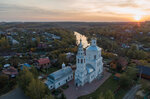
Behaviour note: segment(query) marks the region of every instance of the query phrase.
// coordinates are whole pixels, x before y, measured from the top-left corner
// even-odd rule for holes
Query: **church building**
[[[58,70],[54,72],[49,75],[48,74],[47,81],[45,83],[51,91],[51,89],[56,89],[65,84],[73,79],[73,72],[71,68],[72,67],[66,66],[65,66],[64,62],[62,65],[62,69]]]
[[[80,40],[80,43],[78,47],[78,51],[76,57],[76,63],[75,78],[75,85],[78,86],[82,86],[86,83],[90,83],[95,79],[99,77],[101,77],[103,70],[103,64],[102,59],[103,59],[101,55],[101,48],[98,47],[96,43],[96,38],[92,38],[90,46],[86,48],[86,50],[84,51],[82,43],[82,40]]]

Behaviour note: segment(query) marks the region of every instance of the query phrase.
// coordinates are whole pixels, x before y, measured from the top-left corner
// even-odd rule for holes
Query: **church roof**
[[[93,65],[90,64],[86,64],[86,69],[88,73],[91,73],[96,70],[91,66]]]
[[[71,68],[72,67],[66,67],[64,68],[50,74],[48,77],[53,80],[58,80],[73,72]]]
[[[98,51],[102,49],[97,46],[89,46],[89,48],[88,46],[86,50],[93,51]]]

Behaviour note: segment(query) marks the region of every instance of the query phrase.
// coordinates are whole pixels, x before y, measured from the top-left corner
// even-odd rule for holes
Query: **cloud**
[[[145,15],[146,15],[150,14],[149,10],[147,9],[150,9],[149,4],[150,6],[150,1],[148,0],[101,0],[2,0],[4,1],[0,1],[0,21],[3,20],[50,20],[71,20],[69,21],[76,20],[97,20],[101,21],[105,20],[105,21],[109,20],[109,17],[112,20],[120,20],[116,18],[119,18],[123,21],[134,15],[138,13]]]

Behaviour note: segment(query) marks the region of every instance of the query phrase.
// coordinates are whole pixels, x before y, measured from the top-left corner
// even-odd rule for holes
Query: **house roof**
[[[40,58],[38,61],[39,65],[41,65],[45,64],[50,63],[50,62],[49,58]]]
[[[25,63],[24,66],[29,67],[30,67],[32,66],[27,63]]]
[[[10,64],[5,64],[4,66],[5,68],[10,66]]]
[[[115,76],[116,77],[120,78],[121,74],[120,76],[120,73],[116,73]]]
[[[48,77],[53,80],[55,80],[55,81],[60,79],[64,77],[67,77],[65,76],[74,72],[72,71],[71,67],[66,67],[64,68],[50,74]]]
[[[31,68],[31,65],[27,64],[29,63],[25,63],[19,68],[22,70],[23,70],[23,66],[28,67],[26,68]]]
[[[150,76],[150,67],[144,66],[137,66],[138,70],[139,68],[139,73],[140,73]]]
[[[18,72],[16,68],[12,67],[9,68],[2,71],[4,74],[10,75],[14,75],[18,74]]]

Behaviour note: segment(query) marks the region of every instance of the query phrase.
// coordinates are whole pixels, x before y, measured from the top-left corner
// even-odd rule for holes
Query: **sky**
[[[52,21],[76,21],[95,22],[117,22],[138,21],[136,20],[142,21],[149,20],[150,18],[150,0],[0,0],[0,22],[3,21],[11,22],[14,21],[24,21],[22,22],[28,21],[26,22],[33,21],[41,21],[45,22]]]

